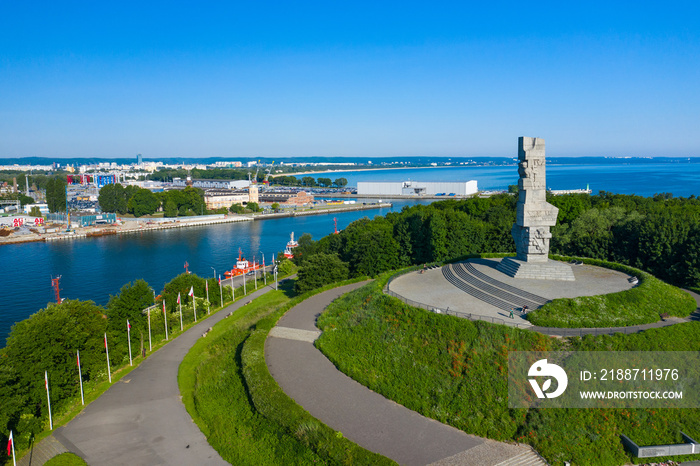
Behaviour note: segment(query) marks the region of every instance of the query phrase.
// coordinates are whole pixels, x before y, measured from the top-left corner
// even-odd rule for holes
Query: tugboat
[[[290,259],[292,259],[294,256],[292,249],[297,247],[298,246],[298,242],[294,240],[294,232],[292,232],[290,236],[290,240],[287,244],[284,253],[285,258]]]
[[[256,262],[250,262],[243,257],[242,256],[242,251],[239,247],[239,257],[235,267],[231,271],[226,271],[224,275],[227,277],[232,277],[246,274],[260,268],[260,264]]]

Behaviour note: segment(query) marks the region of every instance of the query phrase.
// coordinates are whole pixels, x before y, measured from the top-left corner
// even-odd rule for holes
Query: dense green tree
[[[238,204],[232,204],[229,209],[231,213],[242,214],[245,210],[245,209],[242,205]]]
[[[128,202],[128,210],[136,217],[153,214],[157,211],[160,205],[160,200],[154,193],[147,189],[139,189]]]
[[[342,178],[338,178],[332,183],[335,185],[339,188],[342,188],[346,186],[348,182],[349,181],[345,178],[340,177]]]
[[[302,180],[302,185],[308,187],[313,187],[317,186],[316,181],[312,176],[303,176],[301,182]]]
[[[176,203],[171,199],[167,199],[165,202],[164,207],[164,216],[167,217],[177,217],[178,213],[178,208]]]
[[[64,401],[79,393],[78,374],[76,363],[76,351],[80,350],[82,374],[85,381],[106,377],[106,365],[103,336],[108,326],[102,308],[89,301],[65,300],[60,304],[52,304],[28,318],[15,324],[7,340],[7,345],[2,351],[2,358],[6,363],[4,375],[14,381],[14,390],[27,397],[22,400],[23,411],[42,419],[46,419],[48,415],[43,381],[44,371],[48,372],[54,409],[59,410]],[[8,371],[7,364],[13,369]]]
[[[331,179],[329,178],[321,177],[317,179],[317,181],[318,185],[322,187],[329,187],[333,184]]]
[[[58,212],[66,212],[66,181],[58,177],[53,178],[49,179],[46,185],[46,199],[49,211],[53,213]]]
[[[298,272],[298,278],[295,283],[295,290],[299,293],[301,293],[315,289],[327,284],[348,279],[348,267],[337,255],[333,254],[318,253],[312,256],[309,260],[305,261],[303,265]]]
[[[251,211],[254,212],[259,212],[261,209],[258,203],[254,202],[249,202],[246,204],[246,208]]]
[[[127,207],[130,196],[134,194],[134,189],[125,189],[121,184],[118,183],[114,184],[109,184],[102,187],[99,192],[98,201],[103,212],[112,212],[122,214],[127,213],[128,209]]]
[[[42,214],[40,208],[35,206],[30,209],[30,215],[36,217],[42,217]]]
[[[272,203],[270,207],[271,209],[271,210],[275,211],[275,212],[279,210],[280,206],[280,204],[275,202],[276,203]]]
[[[344,237],[346,242],[343,260],[350,264],[350,268],[354,276],[363,275],[374,276],[397,267],[399,263],[399,245],[393,236],[393,227],[384,217],[378,217],[371,221],[367,218],[360,219],[350,224],[344,231]]]
[[[145,335],[147,339],[147,319],[142,311],[153,304],[153,291],[145,280],[139,279],[132,283],[123,285],[118,295],[111,296],[107,306],[108,328],[118,343],[119,352],[116,348],[110,354],[118,363],[128,356],[126,320],[131,324],[132,348],[135,357]]]

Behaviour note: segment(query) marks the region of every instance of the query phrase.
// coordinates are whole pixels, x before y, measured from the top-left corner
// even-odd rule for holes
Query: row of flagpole
[[[50,426],[50,430],[53,430],[48,374],[45,370],[45,387],[46,391]],[[108,378],[110,383],[112,383],[107,334],[106,332],[104,335],[104,343],[106,354]],[[84,395],[79,350],[77,352],[77,365],[79,373],[79,377],[81,398],[81,404],[84,405]],[[14,446],[13,433],[11,430],[8,442],[8,455],[12,454],[14,463],[16,466]],[[130,365],[133,366],[130,336],[130,330],[131,326],[127,318],[127,323],[128,344]],[[197,322],[196,307],[196,300],[193,285],[188,293],[193,299],[193,309],[195,322]],[[163,299],[163,309],[166,340],[168,340],[168,335],[167,314],[166,310],[165,299]],[[182,306],[180,293],[178,293],[177,303],[179,304],[181,332],[183,330],[182,313]],[[149,343],[149,351],[152,351],[151,334],[150,309],[148,315]],[[223,309],[223,287],[221,277],[219,274],[219,280],[221,299],[221,306]],[[273,271],[275,282],[275,289],[277,289],[277,267],[275,264]],[[232,280],[231,292],[233,301],[235,301],[235,291]],[[244,290],[244,294],[247,294],[245,290],[245,273],[243,276]],[[208,282],[206,282],[207,302],[208,300]],[[256,288],[257,290],[257,274],[255,274]],[[263,255],[263,272],[265,267]],[[264,277],[266,285],[266,274]]]

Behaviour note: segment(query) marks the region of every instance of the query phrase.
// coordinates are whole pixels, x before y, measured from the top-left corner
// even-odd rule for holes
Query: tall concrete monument
[[[519,191],[516,222],[511,231],[515,241],[517,254],[515,258],[504,258],[498,266],[499,271],[516,278],[563,280],[571,281],[575,279],[571,266],[548,259],[549,241],[551,237],[550,228],[556,224],[558,209],[546,201],[545,141],[540,138],[520,137],[518,141],[519,177],[518,185]]]

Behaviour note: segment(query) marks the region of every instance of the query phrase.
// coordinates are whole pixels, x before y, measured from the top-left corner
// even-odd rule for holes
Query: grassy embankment
[[[686,323],[636,334],[577,338],[562,341],[529,331],[479,321],[475,322],[409,307],[397,299],[384,295],[381,290],[388,277],[384,277],[335,301],[319,319],[319,325],[324,332],[316,344],[340,370],[373,390],[424,415],[454,426],[469,433],[504,441],[515,441],[530,444],[552,464],[563,464],[566,460],[578,465],[619,465],[641,460],[630,458],[620,442],[619,434],[625,434],[641,445],[681,443],[680,430],[695,438],[700,436],[700,409],[659,410],[641,409],[509,409],[507,402],[507,356],[509,351],[536,350],[612,350],[623,351],[668,350],[700,351],[700,323]]]
[[[76,455],[72,453],[67,452],[56,456],[45,463],[45,466],[87,466],[87,463],[83,459]]]
[[[616,270],[638,278],[640,284],[626,291],[595,296],[556,299],[528,314],[528,320],[538,326],[568,328],[617,327],[658,322],[661,314],[679,317],[686,317],[696,309],[697,305],[694,299],[687,293],[656,278],[650,274],[625,265],[598,260],[581,258],[575,258],[587,264]],[[574,258],[561,256],[551,256],[554,260],[568,261]]]
[[[179,385],[185,406],[210,443],[225,460],[233,464],[311,464],[315,463],[348,464],[393,464],[389,460],[359,447],[314,418],[282,392],[268,371],[264,358],[264,343],[269,331],[287,310],[312,295],[339,285],[335,284],[294,298],[292,283],[286,283],[280,291],[272,291],[255,300],[215,326],[206,338],[199,340],[184,359],[179,371]]]

